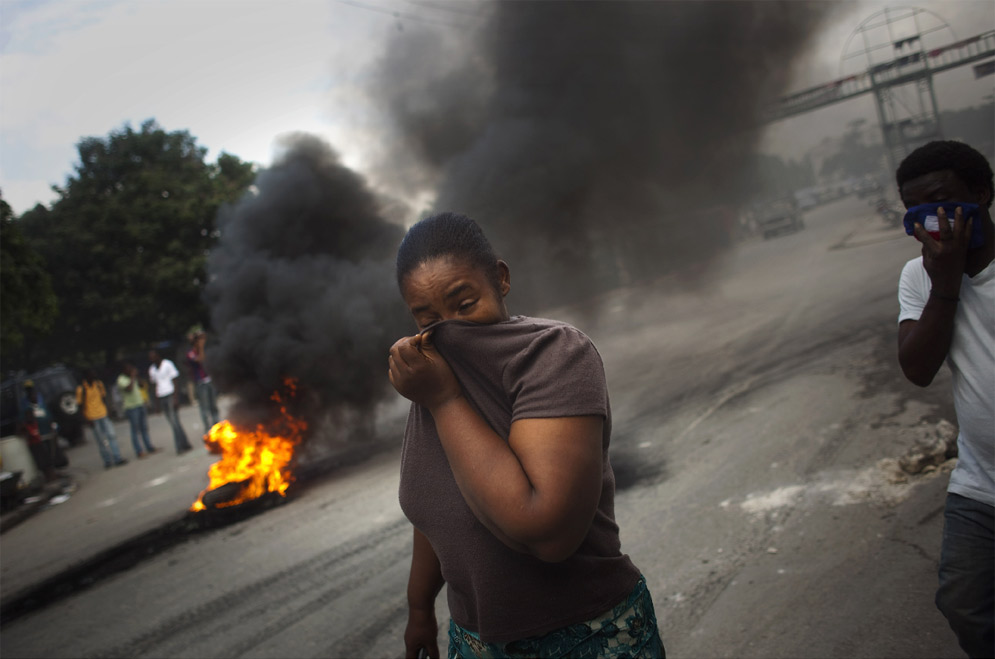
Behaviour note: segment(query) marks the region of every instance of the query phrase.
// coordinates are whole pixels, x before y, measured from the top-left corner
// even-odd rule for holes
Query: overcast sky
[[[267,0],[0,0],[0,191],[16,213],[53,201],[50,185],[62,185],[76,162],[75,144],[83,136],[103,136],[129,122],[136,129],[145,119],[154,118],[167,130],[188,129],[214,160],[222,150],[264,165],[270,162],[275,137],[286,132],[305,131],[324,136],[342,153],[347,163],[362,170],[364,146],[377,140],[377,114],[363,93],[365,79],[390,35],[418,21],[454,30],[474,21],[475,6],[469,1],[421,0]],[[840,133],[853,117],[874,118],[873,101],[867,96],[840,106],[771,126],[765,149],[797,157],[829,135]],[[839,76],[847,41],[862,22],[891,3],[852,2],[817,40],[811,59],[798,63],[797,89],[829,81]],[[931,12],[921,18],[938,26],[933,38],[945,43],[995,29],[995,3],[990,0],[949,0],[914,4]],[[938,101],[943,110],[977,104],[992,93],[992,77],[975,81],[968,66],[937,78]]]

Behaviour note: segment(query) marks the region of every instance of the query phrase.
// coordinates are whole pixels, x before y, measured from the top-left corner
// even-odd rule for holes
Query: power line
[[[372,12],[388,15],[397,20],[400,28],[400,21],[405,20],[409,21],[442,26],[462,28],[469,27],[473,24],[469,22],[459,23],[400,11],[355,0],[335,0],[341,4]]]
[[[409,3],[418,6],[427,8],[475,18],[481,18],[487,4],[483,2],[461,2],[458,7],[456,2],[434,2],[430,0],[405,0]],[[475,9],[468,9],[466,5],[476,5]]]

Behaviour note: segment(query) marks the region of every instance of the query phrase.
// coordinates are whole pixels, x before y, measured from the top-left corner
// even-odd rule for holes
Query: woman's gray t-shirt
[[[587,536],[574,554],[560,563],[548,563],[508,548],[478,521],[459,491],[428,410],[412,403],[404,438],[399,496],[402,509],[417,529],[427,537],[439,559],[447,585],[450,614],[458,625],[477,632],[485,642],[503,642],[537,635],[592,618],[610,609],[629,593],[639,579],[639,571],[621,551],[613,505],[615,481],[608,457],[611,428],[611,415],[603,364],[590,338],[572,326],[553,320],[517,316],[489,326],[449,320],[434,327],[432,341],[461,382],[465,395],[495,432],[507,440],[512,423],[519,419],[595,415],[604,417],[602,490],[598,508]]]

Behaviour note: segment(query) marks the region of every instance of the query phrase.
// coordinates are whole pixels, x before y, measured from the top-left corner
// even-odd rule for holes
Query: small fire
[[[268,426],[259,425],[254,429],[237,428],[228,421],[223,421],[212,427],[204,440],[210,451],[221,454],[221,459],[210,467],[208,474],[210,481],[209,485],[192,505],[189,510],[196,512],[206,509],[203,499],[205,494],[229,483],[241,483],[241,487],[236,496],[215,504],[217,508],[234,506],[257,498],[269,492],[276,492],[283,496],[293,479],[291,464],[295,450],[307,428],[306,422],[289,414],[280,392],[274,392],[270,398],[279,405],[281,415],[278,421]],[[286,395],[292,398],[296,395],[296,380],[289,378],[285,381]]]

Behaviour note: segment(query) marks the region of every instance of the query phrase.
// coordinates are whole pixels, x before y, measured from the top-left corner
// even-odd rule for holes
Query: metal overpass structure
[[[867,94],[874,94],[878,116],[891,171],[895,170],[899,162],[919,145],[934,139],[943,139],[932,79],[938,73],[995,57],[995,29],[927,51],[919,34],[895,40],[887,46],[893,49],[894,57],[888,61],[872,65],[863,72],[845,77],[783,97],[765,109],[761,120],[768,123],[809,112]],[[900,107],[895,98],[896,91],[901,87],[912,88],[919,99],[918,108]],[[995,61],[976,65],[975,72],[978,77],[995,72]]]

